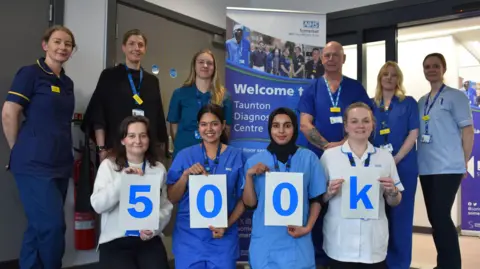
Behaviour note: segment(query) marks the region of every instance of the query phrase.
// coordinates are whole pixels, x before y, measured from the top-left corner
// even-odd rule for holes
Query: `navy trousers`
[[[64,216],[64,205],[69,183],[69,179],[65,178],[49,178],[15,174],[14,176],[27,219],[28,225],[24,235],[20,256],[20,269],[58,269],[62,268],[62,260],[65,249],[65,232],[66,228]]]
[[[414,207],[415,197],[418,181],[418,175],[399,172],[400,179],[405,189],[402,193],[402,198],[401,203],[397,206],[392,208],[386,205],[387,215],[389,222],[389,239],[388,252],[386,261],[389,269],[409,269],[411,264],[412,256],[412,245],[413,229]]]

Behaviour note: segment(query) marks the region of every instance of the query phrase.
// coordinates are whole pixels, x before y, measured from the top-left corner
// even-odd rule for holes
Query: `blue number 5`
[[[134,205],[140,203],[144,204],[144,210],[142,211],[138,211],[133,207],[128,209],[129,214],[135,218],[146,218],[152,213],[153,207],[152,201],[147,197],[143,196],[137,196],[138,191],[139,192],[150,192],[151,188],[151,186],[145,185],[133,185],[130,187],[129,200],[129,204]]]

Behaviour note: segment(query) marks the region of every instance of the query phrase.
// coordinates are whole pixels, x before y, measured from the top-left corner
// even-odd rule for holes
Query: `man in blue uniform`
[[[342,116],[347,107],[351,104],[357,102],[363,102],[372,107],[371,102],[363,86],[357,81],[342,75],[342,67],[346,59],[342,45],[334,41],[328,43],[323,50],[322,57],[322,62],[324,66],[325,72],[324,76],[318,78],[303,94],[300,99],[298,106],[298,110],[301,114],[301,121],[300,128],[308,141],[308,148],[315,152],[320,159],[324,150],[344,144],[343,116]],[[323,230],[322,232],[323,213],[317,221],[312,233],[312,237],[315,247],[316,263],[318,268],[326,267],[328,263],[328,258],[323,250]],[[322,209],[326,209],[325,205]]]
[[[244,37],[243,25],[235,24],[233,31],[233,38],[226,41],[227,59],[237,64],[242,65],[249,67],[250,63],[250,41]]]

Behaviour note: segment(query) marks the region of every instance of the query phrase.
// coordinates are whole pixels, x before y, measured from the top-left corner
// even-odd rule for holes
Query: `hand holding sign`
[[[226,175],[191,175],[189,178],[189,192],[190,224],[190,228],[208,228],[212,227],[219,228],[226,228],[228,225],[227,198]]]
[[[247,175],[249,176],[258,175],[264,174],[264,173],[269,171],[269,167],[262,163],[257,163],[256,165],[252,167],[247,171]]]
[[[335,180],[330,180],[328,183],[328,187],[327,191],[328,195],[332,197],[333,196],[337,194],[340,190],[344,181],[344,179],[333,179]]]
[[[380,191],[380,184],[379,180],[380,176],[380,169],[372,167],[352,167],[346,171],[347,173],[344,177],[346,182],[342,184],[341,206],[343,218],[362,219],[378,219],[379,213]]]
[[[379,179],[380,184],[381,183],[385,190],[387,194],[390,194],[395,192],[396,188],[394,182],[395,181],[391,178],[383,177]]]
[[[216,228],[212,226],[209,226],[209,228],[212,232],[212,237],[216,239],[218,239],[222,238],[224,234],[226,229],[224,228]]]
[[[303,226],[303,173],[298,173],[271,172],[266,174],[265,207],[265,226],[286,226],[290,225],[299,226]]]
[[[186,170],[183,172],[186,173],[188,175],[207,175],[207,173],[205,169],[201,164],[197,163],[196,163]]]
[[[289,235],[295,238],[298,238],[303,236],[309,233],[311,230],[306,227],[294,226],[288,226],[288,230],[287,230]]]

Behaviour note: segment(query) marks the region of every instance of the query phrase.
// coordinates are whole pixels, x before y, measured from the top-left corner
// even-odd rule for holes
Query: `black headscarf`
[[[287,108],[282,107],[273,111],[269,116],[268,126],[268,130],[271,141],[267,148],[267,150],[273,154],[275,154],[277,158],[280,162],[285,163],[288,161],[288,157],[291,155],[293,156],[298,148],[296,142],[298,135],[298,122],[296,114],[291,110]],[[294,131],[293,135],[291,139],[288,143],[284,145],[280,145],[276,143],[272,137],[271,132],[274,117],[280,114],[287,115],[291,119]]]

